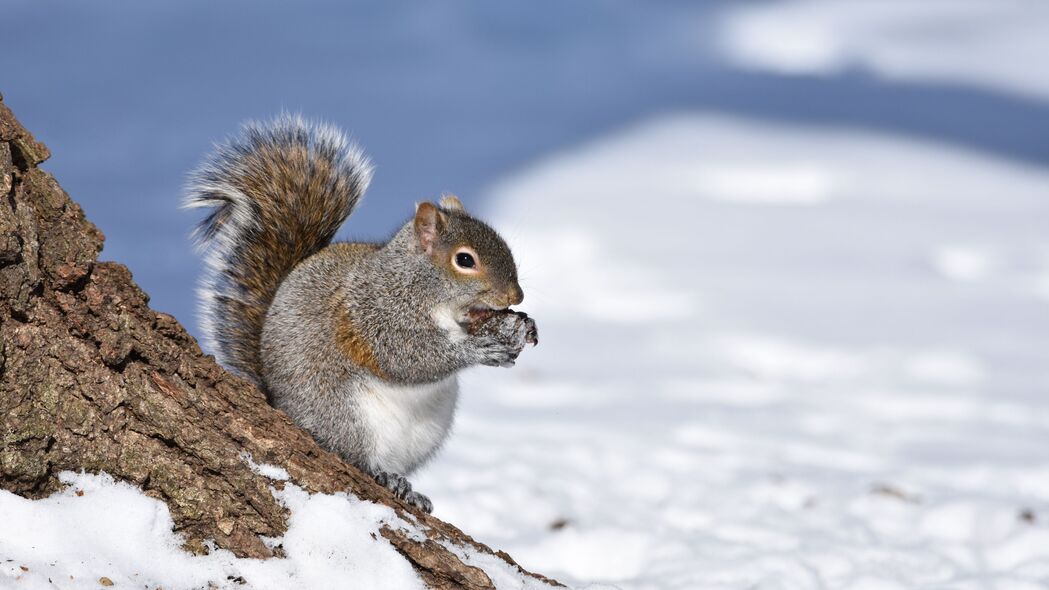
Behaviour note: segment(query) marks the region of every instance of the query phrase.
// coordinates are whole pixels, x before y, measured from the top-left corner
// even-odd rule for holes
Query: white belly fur
[[[430,384],[403,386],[374,381],[367,384],[358,399],[359,418],[371,435],[372,451],[370,455],[374,467],[392,473],[407,474],[427,460],[440,446],[449,433],[456,405],[458,393],[458,384],[455,375],[444,380]]]

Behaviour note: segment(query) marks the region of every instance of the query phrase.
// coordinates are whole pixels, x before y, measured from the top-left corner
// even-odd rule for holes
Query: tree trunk
[[[349,492],[362,499],[391,506],[401,516],[418,523],[419,535],[387,527],[381,535],[411,562],[423,580],[433,588],[493,588],[483,570],[467,565],[446,547],[472,547],[520,569],[509,556],[478,543],[455,527],[405,505],[358,470],[321,448],[283,413],[272,408],[258,388],[220,368],[172,316],[150,310],[147,295],[136,286],[124,265],[97,261],[104,237],[50,175],[36,166],[50,155],[16,120],[0,98],[0,194],[6,197],[0,204],[0,478],[1,488],[33,499],[47,496],[62,486],[55,475],[66,470],[106,473],[134,484],[166,503],[188,551],[207,552],[206,539],[240,556],[267,558],[275,555],[260,538],[283,535],[288,515],[269,490],[276,483],[254,472],[243,457],[285,468],[293,483],[312,493]],[[525,574],[555,585],[552,580],[520,570]]]

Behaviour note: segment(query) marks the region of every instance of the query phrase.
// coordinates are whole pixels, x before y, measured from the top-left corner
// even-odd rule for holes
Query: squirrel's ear
[[[439,202],[441,208],[451,211],[453,210],[462,212],[465,211],[463,204],[457,196],[453,194],[443,194]]]
[[[438,238],[440,231],[445,227],[446,219],[444,215],[437,206],[430,202],[422,202],[417,205],[414,221],[414,226],[419,245],[427,255],[432,254],[434,245]]]

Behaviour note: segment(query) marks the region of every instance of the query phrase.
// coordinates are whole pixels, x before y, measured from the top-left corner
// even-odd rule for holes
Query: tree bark
[[[405,520],[417,522],[420,536],[389,527],[382,530],[382,537],[410,561],[430,588],[492,589],[492,582],[481,569],[467,565],[446,547],[466,545],[521,569],[506,553],[494,552],[451,525],[404,504],[352,466],[322,449],[284,414],[268,405],[262,391],[218,366],[172,316],[150,310],[146,293],[137,287],[125,265],[97,261],[104,237],[50,175],[36,166],[51,155],[19,123],[0,99],[0,205],[0,487],[25,497],[41,498],[62,487],[56,476],[61,470],[104,472],[137,485],[149,495],[165,502],[188,551],[207,552],[206,539],[240,556],[267,558],[275,554],[260,538],[280,536],[287,530],[287,512],[274,498],[269,487],[283,485],[254,472],[243,457],[285,468],[293,483],[312,493],[348,492],[362,499],[391,506]],[[553,580],[521,570],[523,574],[557,585]]]

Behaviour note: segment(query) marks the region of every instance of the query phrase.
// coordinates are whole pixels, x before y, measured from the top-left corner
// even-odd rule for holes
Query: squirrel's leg
[[[411,485],[407,478],[402,475],[375,469],[364,469],[365,472],[372,476],[377,483],[391,491],[396,497],[428,513],[432,512],[433,506],[429,498],[422,494],[413,490]]]

